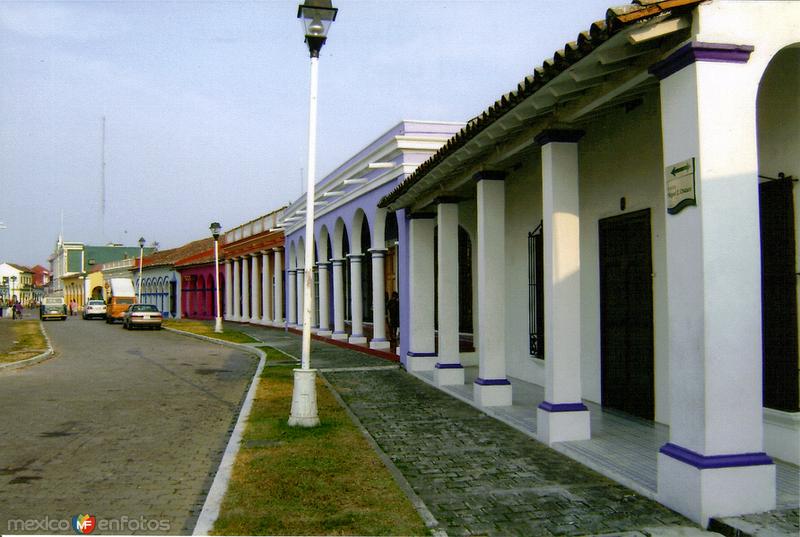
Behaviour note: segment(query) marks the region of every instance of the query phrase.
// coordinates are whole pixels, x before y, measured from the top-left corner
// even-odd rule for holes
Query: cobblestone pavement
[[[641,496],[577,463],[396,368],[350,371],[330,370],[336,368],[393,365],[384,360],[315,341],[312,356],[312,367],[321,369],[324,375],[403,475],[449,535],[517,535],[534,536],[599,534],[662,535],[690,534],[699,530],[694,524],[657,503]],[[299,353],[299,337],[281,331],[247,327],[245,331],[291,354]]]
[[[249,354],[163,331],[126,331],[119,327],[73,317],[64,322],[44,323],[57,354],[54,358],[32,367],[0,373],[0,533],[75,533],[63,524],[77,514],[95,514],[99,533],[130,533],[185,534],[191,532],[257,363]],[[10,527],[11,520],[51,522],[52,526]],[[120,525],[104,532],[100,523]]]

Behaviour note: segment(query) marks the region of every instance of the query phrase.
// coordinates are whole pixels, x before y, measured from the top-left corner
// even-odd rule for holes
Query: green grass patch
[[[318,410],[322,424],[314,428],[288,427],[287,422],[290,413],[293,384],[292,367],[267,367],[260,382],[226,496],[212,533],[219,535],[429,535],[429,531],[377,455],[322,382],[317,380]]]
[[[267,362],[288,362],[286,361],[296,362],[296,360],[291,356],[273,347],[267,346],[257,346],[257,348],[261,350],[265,353]]]
[[[213,322],[206,321],[178,319],[163,320],[163,325],[166,327],[184,331],[209,337],[235,343],[250,343],[257,342],[257,340],[242,332],[225,328],[223,333],[215,333]]]
[[[0,350],[0,363],[11,363],[27,359],[40,354],[46,351],[48,347],[46,339],[40,327],[40,321],[36,320],[16,320],[8,322],[4,322],[3,331],[3,337],[6,341]]]

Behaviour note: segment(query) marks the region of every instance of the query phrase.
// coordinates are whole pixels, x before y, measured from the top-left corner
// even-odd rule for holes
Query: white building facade
[[[417,289],[438,289],[438,320],[432,317],[437,299],[433,292],[419,293],[409,311],[411,336],[426,341],[428,356],[403,355],[408,370],[435,370],[438,384],[464,383],[463,367],[477,366],[473,400],[484,407],[511,405],[513,393],[510,377],[542,385],[546,397],[535,411],[538,437],[549,444],[591,438],[587,401],[669,426],[669,440],[658,453],[657,496],[664,504],[705,525],[711,517],[763,511],[776,507],[775,458],[800,463],[800,421],[797,336],[799,207],[797,180],[800,164],[800,2],[689,1],[649,2],[609,11],[606,21],[585,32],[469,125],[379,204],[410,216],[410,277]],[[460,268],[452,249],[459,225],[472,237],[472,303],[465,304],[452,289]],[[459,353],[455,317],[467,306],[473,313],[475,353]],[[435,248],[438,256],[437,274],[427,258]]]

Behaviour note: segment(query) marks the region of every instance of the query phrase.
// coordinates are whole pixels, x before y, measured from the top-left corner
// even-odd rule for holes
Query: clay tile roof
[[[8,263],[8,265],[21,272],[24,272],[33,273],[32,269],[26,266],[21,265],[12,263]]]
[[[550,81],[619,32],[632,24],[646,20],[663,13],[670,13],[681,8],[681,13],[692,8],[705,0],[634,0],[630,5],[609,8],[604,19],[594,22],[587,31],[580,32],[575,41],[566,43],[563,49],[555,52],[553,57],[544,61],[542,66],[534,68],[532,74],[524,78],[518,85],[516,90],[504,95],[486,110],[472,119],[434,154],[424,162],[392,191],[380,200],[379,207],[386,207],[396,200],[446,159],[519,103],[535,93]]]
[[[160,251],[148,256],[143,259],[143,267],[150,267],[174,265],[184,258],[190,257],[203,252],[213,247],[213,238],[209,237],[202,239],[196,240],[179,247],[167,250]]]

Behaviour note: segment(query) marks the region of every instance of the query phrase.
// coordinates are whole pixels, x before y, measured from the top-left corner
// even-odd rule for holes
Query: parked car
[[[94,318],[99,318],[104,319],[106,315],[106,310],[107,310],[105,302],[103,300],[91,299],[85,305],[83,311],[82,316],[84,320]]]
[[[40,306],[39,316],[41,320],[54,319],[66,320],[67,316],[67,307],[63,297],[45,297]]]
[[[135,327],[148,327],[157,329],[161,329],[162,319],[162,314],[155,305],[147,304],[132,304],[123,314],[123,328],[130,330]]]
[[[123,319],[124,312],[128,309],[129,306],[137,302],[132,281],[127,278],[113,278],[109,280],[109,292],[106,313],[106,322],[110,324]]]

